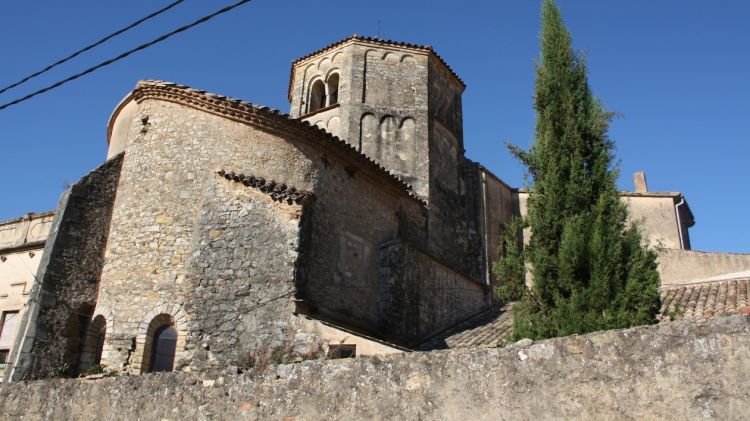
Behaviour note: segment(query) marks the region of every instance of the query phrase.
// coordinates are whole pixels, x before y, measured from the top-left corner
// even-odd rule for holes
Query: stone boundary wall
[[[104,251],[108,236],[113,205],[124,155],[120,154],[107,161],[72,185],[60,200],[37,274],[37,280],[32,287],[29,299],[9,361],[13,368],[7,369],[5,376],[13,379],[45,377],[66,364],[69,370],[76,370],[82,329],[88,323],[97,300],[99,279],[104,262]]]
[[[736,277],[748,277],[750,273],[750,254],[705,252],[699,251],[666,249],[658,252],[658,265],[663,286],[674,285],[680,285],[720,279],[730,279]]]
[[[746,419],[750,390],[750,316],[734,316],[697,324],[678,322],[528,343],[520,342],[504,348],[451,350],[329,361],[311,361],[299,364],[270,367],[263,373],[230,374],[231,367],[209,378],[192,373],[172,373],[92,380],[54,380],[0,384],[0,413],[4,419],[152,420],[259,419],[294,420],[347,419],[470,420],[533,419]]]

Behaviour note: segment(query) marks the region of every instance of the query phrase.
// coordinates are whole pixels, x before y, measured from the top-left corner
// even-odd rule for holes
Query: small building
[[[8,363],[23,313],[42,258],[43,250],[54,215],[53,211],[35,214],[31,213],[15,219],[0,222],[0,374],[4,373],[5,368]]]

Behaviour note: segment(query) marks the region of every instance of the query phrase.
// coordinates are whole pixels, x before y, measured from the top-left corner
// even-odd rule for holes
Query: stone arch
[[[398,121],[393,115],[386,115],[381,118],[379,128],[379,138],[377,155],[381,162],[388,163],[395,154],[394,148],[396,140],[398,128]]]
[[[78,372],[84,372],[96,364],[101,364],[101,360],[106,360],[109,349],[106,339],[106,333],[112,333],[113,324],[111,318],[111,314],[109,320],[103,314],[96,314],[86,328],[82,342],[78,367]]]
[[[311,63],[307,65],[304,70],[304,73],[307,77],[310,73],[312,71],[310,70],[315,71],[315,63]]]
[[[416,63],[416,59],[411,55],[409,54],[405,54],[401,56],[400,61],[402,63],[410,64],[414,64]]]
[[[330,106],[338,103],[339,94],[340,78],[340,74],[338,69],[331,69],[326,76],[326,97],[327,95],[326,105]]]
[[[331,61],[335,63],[339,59],[343,56],[343,53],[339,51],[339,52],[334,53],[332,57],[331,56]]]
[[[365,113],[361,116],[360,125],[360,129],[359,150],[367,156],[374,157],[374,151],[375,153],[378,134],[378,121],[376,116],[371,113]]]
[[[323,108],[326,106],[326,91],[325,84],[321,78],[316,78],[311,81],[309,90],[308,99],[308,108],[307,112],[311,113]]]
[[[340,118],[337,116],[332,116],[328,121],[326,126],[326,130],[330,133],[335,136],[338,136],[339,134]]]
[[[177,331],[177,339],[175,353],[175,361],[186,356],[185,345],[185,340],[187,332],[187,319],[179,304],[171,305],[163,303],[151,309],[143,318],[138,326],[136,338],[136,348],[133,360],[135,362],[134,369],[137,373],[148,373],[154,336],[161,327],[168,326],[173,326]]]
[[[362,97],[361,102],[364,103],[367,101],[368,91],[368,87],[367,83],[368,77],[368,62],[371,60],[378,60],[378,51],[373,49],[369,49],[365,51],[364,56],[365,58],[362,78],[363,82]]]
[[[398,57],[394,52],[388,51],[384,53],[381,59],[386,61],[390,61],[397,62],[399,61]]]
[[[397,138],[397,152],[396,150],[398,166],[396,165],[398,171],[402,174],[410,173],[409,167],[413,165],[413,157],[417,157],[416,132],[416,124],[415,119],[409,116],[403,118],[400,123]]]
[[[313,125],[323,129],[327,129],[325,122],[322,120],[317,120]]]
[[[332,62],[331,58],[325,57],[318,62],[317,68],[320,69],[318,70],[324,69],[325,66],[331,66],[332,64]]]

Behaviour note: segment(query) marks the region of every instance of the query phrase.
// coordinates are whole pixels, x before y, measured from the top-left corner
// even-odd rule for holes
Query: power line
[[[121,34],[162,13],[185,1],[186,0],[177,0],[163,8],[148,15],[113,33],[95,42],[44,68],[24,78],[1,89],[0,90],[0,94],[1,94],[42,74],[61,64],[62,64],[93,48],[103,43],[116,36]]]
[[[172,36],[205,22],[219,15],[227,12],[253,0],[241,0],[204,17],[161,36],[155,39],[125,52],[111,59],[107,60],[85,70],[32,93],[10,102],[0,105],[0,110],[2,110],[54,89],[66,83],[74,80],[127,57],[136,52],[140,51],[165,40]]]

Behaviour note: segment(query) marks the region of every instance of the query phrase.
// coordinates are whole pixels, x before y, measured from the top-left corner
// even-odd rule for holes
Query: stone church
[[[431,47],[353,36],[293,61],[288,92],[290,114],[169,82],[140,81],[115,109],[108,125],[109,150],[106,162],[73,185],[60,201],[19,328],[6,379],[45,377],[63,365],[75,374],[98,362],[119,372],[134,374],[166,370],[201,370],[231,365],[259,349],[285,345],[303,349],[319,342],[360,355],[396,352],[422,348],[440,334],[495,306],[492,290],[500,282],[491,272],[503,226],[512,215],[525,212],[525,192],[512,188],[464,154],[461,95],[466,85]],[[689,250],[688,228],[694,219],[680,193],[651,193],[643,186],[623,195],[651,244],[677,250]]]

